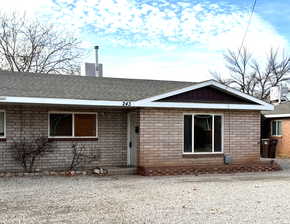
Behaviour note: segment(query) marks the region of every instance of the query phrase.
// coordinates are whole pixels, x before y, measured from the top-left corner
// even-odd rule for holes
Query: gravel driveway
[[[4,178],[0,179],[0,223],[82,223],[194,223],[289,223],[290,217],[290,171],[278,171],[280,172],[231,175],[216,175],[165,177],[150,177],[130,176],[108,177],[99,178],[95,177],[46,177]]]

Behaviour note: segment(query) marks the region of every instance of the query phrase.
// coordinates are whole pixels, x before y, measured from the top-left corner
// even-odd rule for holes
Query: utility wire
[[[249,19],[247,25],[245,32],[243,36],[242,40],[238,53],[237,60],[238,60],[243,46],[244,44],[245,39],[248,32],[249,28],[252,18],[253,14],[255,9],[256,3],[257,0],[254,0],[252,5]],[[228,112],[229,110],[229,155],[231,152],[231,111],[229,108]]]
[[[255,9],[256,3],[257,0],[254,0],[252,5],[249,19],[247,25],[245,32],[243,36],[241,44],[238,52],[238,55],[237,60],[239,57],[244,44],[247,33],[248,33],[249,27],[251,23],[252,17]]]

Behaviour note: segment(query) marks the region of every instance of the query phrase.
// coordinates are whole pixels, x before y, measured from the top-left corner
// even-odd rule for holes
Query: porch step
[[[137,168],[135,167],[109,167],[108,169],[107,167],[108,173],[108,175],[130,175],[137,174]]]

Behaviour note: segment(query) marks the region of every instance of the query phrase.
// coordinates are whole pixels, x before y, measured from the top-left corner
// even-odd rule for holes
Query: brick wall
[[[290,119],[285,118],[283,119],[276,119],[278,120],[282,120],[282,135],[281,137],[270,137],[273,139],[277,139],[278,141],[278,143],[276,149],[276,156],[279,157],[283,157],[290,158]],[[269,122],[269,125],[271,125],[271,122]],[[271,128],[269,128],[269,132],[270,132]],[[268,135],[271,136],[271,133]]]
[[[8,140],[0,143],[0,171],[17,171],[22,169],[14,160],[8,148],[14,140],[17,140],[23,136],[31,139],[37,136],[42,135],[47,136],[48,130],[48,111],[73,111],[94,112],[98,112],[98,141],[78,141],[78,144],[84,144],[88,148],[98,151],[100,156],[99,160],[91,164],[83,164],[83,168],[85,169],[97,166],[119,166],[126,165],[127,157],[127,121],[126,112],[119,110],[100,109],[96,110],[92,109],[60,107],[30,106],[18,106],[12,105],[8,106],[0,106],[0,109],[6,109],[7,127],[6,135]],[[66,170],[70,164],[72,156],[71,149],[72,141],[56,141],[55,144],[54,152],[47,155],[36,163],[36,168],[43,170]]]
[[[138,163],[140,167],[174,166],[211,165],[223,165],[223,156],[196,158],[183,158],[183,113],[199,113],[206,112],[224,114],[224,153],[232,155],[234,164],[239,164],[258,161],[259,157],[260,127],[260,113],[251,111],[226,111],[167,109],[140,109],[137,113],[137,121],[140,126],[140,133],[137,141]],[[86,164],[85,168],[89,168],[97,166],[119,166],[126,165],[127,157],[127,114],[125,110],[109,109],[96,109],[65,107],[25,106],[6,105],[7,106],[0,106],[0,109],[6,109],[7,125],[7,140],[0,143],[0,171],[14,171],[21,170],[21,167],[14,161],[8,148],[14,140],[18,139],[22,136],[32,138],[40,134],[47,135],[48,129],[48,111],[69,111],[98,112],[98,129],[99,137],[98,141],[81,141],[80,143],[100,152],[100,159],[90,165]],[[64,170],[69,166],[72,157],[70,141],[56,141],[54,153],[47,155],[38,162],[36,168],[44,170]]]
[[[139,160],[140,167],[180,166],[205,165],[223,165],[223,156],[207,156],[200,158],[183,158],[183,113],[215,113],[224,114],[224,153],[232,156],[234,164],[240,164],[259,161],[260,155],[260,112],[250,111],[226,111],[196,110],[162,109],[141,109],[139,117],[140,121]]]

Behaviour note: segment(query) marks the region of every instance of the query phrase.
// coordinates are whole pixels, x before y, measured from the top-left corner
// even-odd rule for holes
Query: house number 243
[[[123,101],[123,106],[126,107],[130,107],[131,106],[131,102],[129,101]]]

